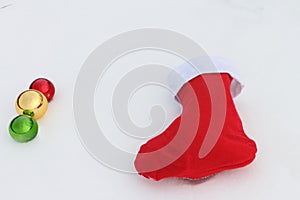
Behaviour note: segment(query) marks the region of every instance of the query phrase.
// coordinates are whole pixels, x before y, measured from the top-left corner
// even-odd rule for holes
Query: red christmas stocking
[[[236,82],[229,73],[201,73],[184,84],[181,88],[177,96],[183,108],[181,116],[174,120],[172,124],[162,133],[149,141],[141,147],[135,161],[135,166],[139,174],[147,178],[151,178],[155,180],[159,180],[172,177],[195,179],[200,179],[217,173],[226,170],[243,167],[251,163],[254,159],[257,151],[255,142],[247,137],[244,132],[241,120],[236,110],[232,96]]]

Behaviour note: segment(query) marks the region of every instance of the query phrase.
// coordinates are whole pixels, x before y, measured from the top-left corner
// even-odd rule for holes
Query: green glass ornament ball
[[[38,132],[38,125],[35,119],[28,117],[30,116],[23,115],[19,115],[21,116],[18,116],[12,120],[9,126],[9,132],[13,139],[17,141],[18,142],[26,142],[30,141],[35,138]]]

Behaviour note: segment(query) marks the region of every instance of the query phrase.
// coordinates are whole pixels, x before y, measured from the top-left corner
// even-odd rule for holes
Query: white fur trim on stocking
[[[169,75],[168,80],[170,88],[176,95],[183,85],[192,79],[202,74],[213,73],[226,73],[230,74],[233,79],[231,86],[231,93],[233,97],[238,96],[241,92],[244,86],[241,81],[238,73],[236,68],[233,64],[226,60],[222,58],[218,57],[206,57],[202,57],[196,58],[179,66],[175,68],[173,72]]]

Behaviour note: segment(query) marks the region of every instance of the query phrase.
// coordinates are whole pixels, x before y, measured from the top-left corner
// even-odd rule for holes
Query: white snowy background
[[[80,0],[0,0],[0,132],[0,199],[21,199],[25,200],[44,199],[154,199],[231,199],[299,199],[300,173],[300,133],[299,129],[300,97],[300,58],[299,54],[300,40],[300,2],[296,0],[185,0],[123,0]],[[72,104],[73,92],[76,78],[85,59],[100,44],[113,36],[126,31],[145,27],[162,28],[176,31],[191,38],[203,46],[208,54],[222,56],[235,63],[239,68],[246,86],[241,96],[236,101],[247,134],[257,142],[259,150],[256,161],[246,168],[224,172],[201,184],[173,179],[156,182],[134,175],[117,172],[102,165],[91,157],[82,146],[75,127]],[[57,90],[56,95],[45,117],[39,120],[40,129],[39,136],[32,142],[25,144],[18,144],[10,138],[7,128],[10,121],[16,114],[14,103],[17,95],[28,87],[31,81],[40,76],[46,76],[55,83]],[[131,113],[137,122],[148,124],[147,117],[134,116],[138,106],[149,106],[146,101],[131,106]],[[133,147],[125,141],[118,141],[119,145],[132,151],[137,150],[138,146]],[[168,124],[178,113],[175,107],[172,116],[167,116]],[[100,101],[103,94],[97,93],[94,97]],[[154,96],[159,90],[151,89]],[[137,97],[136,101],[144,99]]]

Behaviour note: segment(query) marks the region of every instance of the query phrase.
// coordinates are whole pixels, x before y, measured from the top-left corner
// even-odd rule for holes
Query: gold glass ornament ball
[[[18,96],[16,103],[16,109],[19,115],[26,115],[30,116],[35,119],[41,118],[46,112],[48,107],[48,102],[46,97],[40,92],[36,90],[26,90]]]

